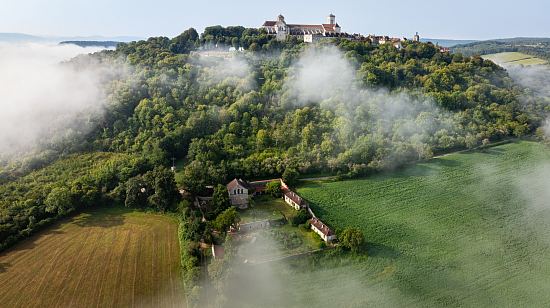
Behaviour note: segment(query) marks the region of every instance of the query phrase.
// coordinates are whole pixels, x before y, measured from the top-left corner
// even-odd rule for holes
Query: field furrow
[[[135,212],[121,208],[105,208],[84,213],[50,228],[30,238],[2,254],[0,260],[2,267],[0,274],[0,307],[156,307],[160,306],[181,307],[185,305],[182,286],[179,278],[179,247],[177,237],[177,224],[175,220],[165,216]]]

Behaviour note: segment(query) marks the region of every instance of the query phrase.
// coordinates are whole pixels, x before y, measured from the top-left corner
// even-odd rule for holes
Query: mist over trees
[[[294,170],[298,173],[324,172],[363,174],[430,157],[434,154],[455,149],[476,147],[483,139],[497,140],[511,136],[521,136],[532,132],[539,123],[533,121],[517,101],[521,90],[509,77],[504,69],[479,57],[465,57],[459,54],[440,53],[434,45],[408,42],[401,51],[389,45],[376,46],[366,42],[334,41],[336,47],[324,46],[313,47],[297,41],[278,42],[260,30],[237,27],[217,27],[208,27],[200,37],[191,29],[171,40],[162,37],[120,45],[116,51],[104,52],[94,56],[124,58],[135,67],[135,74],[114,88],[106,119],[95,137],[95,145],[102,150],[144,154],[153,164],[167,164],[172,157],[186,160],[185,185],[194,192],[206,184],[223,183],[231,177],[256,178],[276,176]],[[243,47],[257,52],[234,53],[222,58],[208,57],[203,51],[223,47]]]
[[[119,44],[116,49],[79,57],[69,63],[80,67],[96,63],[122,65],[129,68],[125,73],[101,82],[104,100],[100,116],[90,117],[85,128],[73,127],[76,133],[60,142],[49,142],[39,155],[21,162],[0,161],[0,248],[36,230],[38,223],[45,224],[76,210],[106,202],[165,211],[174,209],[179,200],[173,174],[167,169],[173,158],[183,161],[182,185],[189,193],[198,194],[208,185],[224,184],[233,177],[252,179],[282,177],[291,185],[301,173],[329,173],[355,176],[393,168],[447,151],[474,147],[486,141],[531,134],[544,120],[519,101],[525,93],[502,68],[482,58],[443,53],[431,44],[407,42],[399,50],[389,45],[376,46],[369,43],[338,40],[311,46],[292,38],[280,43],[261,30],[216,26],[207,28],[201,36],[192,28],[174,38],[156,37],[143,41]],[[124,156],[109,158],[104,166],[93,164],[100,159],[92,154],[88,163],[46,166],[60,157],[81,152],[103,152]],[[197,213],[185,212],[185,241],[195,241],[205,233]],[[227,218],[215,225],[223,231],[234,220],[222,188],[217,187],[216,201]],[[245,52],[222,52],[230,47],[244,47]],[[211,50],[222,51],[221,56],[208,55]],[[192,247],[186,253],[192,256],[196,249]]]

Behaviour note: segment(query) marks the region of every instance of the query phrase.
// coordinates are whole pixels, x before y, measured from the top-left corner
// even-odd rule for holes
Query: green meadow
[[[451,306],[472,307],[500,306],[511,307],[540,307],[550,305],[550,205],[550,182],[547,176],[550,152],[544,145],[535,142],[521,141],[491,148],[483,151],[452,154],[392,172],[361,179],[333,182],[311,182],[301,187],[298,192],[309,200],[318,215],[334,228],[339,229],[349,226],[357,226],[364,232],[367,242],[364,253],[359,255],[331,251],[313,256],[256,267],[252,275],[241,277],[242,287],[247,287],[267,305],[334,307],[345,303],[344,307],[384,306],[431,307]],[[254,300],[244,294],[242,298],[254,305]]]
[[[533,56],[518,52],[504,52],[500,53],[485,55],[484,54],[483,58],[488,59],[496,63],[509,64],[528,65],[526,66],[535,65],[547,64],[547,61]]]

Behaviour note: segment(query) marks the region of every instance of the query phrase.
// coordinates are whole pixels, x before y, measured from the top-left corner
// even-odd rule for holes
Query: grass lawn
[[[533,56],[518,52],[502,52],[504,53],[491,54],[482,56],[484,59],[488,59],[496,63],[505,64],[537,65],[546,64],[547,61]]]
[[[317,214],[334,228],[357,226],[363,231],[368,242],[368,255],[340,254],[334,251],[321,255],[255,266],[248,276],[244,273],[239,287],[249,291],[237,299],[231,298],[233,306],[250,307],[262,303],[263,307],[287,306],[346,307],[500,307],[544,307],[550,305],[550,150],[542,144],[524,141],[499,146],[480,152],[452,154],[397,171],[361,179],[336,182],[316,182],[306,184],[297,191],[309,201]]]
[[[240,245],[238,254],[241,259],[258,262],[295,254],[311,251],[319,248],[320,240],[313,232],[304,230],[301,228],[285,224],[285,225],[248,233]],[[282,198],[274,198],[267,195],[255,197],[253,206],[248,209],[240,211],[241,223],[246,223],[265,220],[275,220],[283,218],[289,218],[295,216],[298,212],[286,204]]]
[[[179,246],[177,236],[177,221],[166,216],[133,211],[123,208],[102,208],[88,211],[58,224],[20,243],[0,255],[0,306],[7,307],[119,307],[135,306],[154,307],[181,307],[185,305],[181,283]]]
[[[241,219],[241,223],[247,223],[257,221],[268,220],[274,220],[286,217],[293,217],[298,213],[294,209],[287,205],[282,198],[274,198],[270,196],[266,195],[256,197],[253,201],[253,205],[247,209],[239,211]]]
[[[274,227],[267,229],[259,230],[249,234],[238,248],[238,254],[240,259],[255,262],[259,262],[266,261],[283,257],[307,252],[315,250],[319,248],[320,240],[318,236],[311,231],[307,231],[301,228],[291,226],[287,224],[279,227]]]

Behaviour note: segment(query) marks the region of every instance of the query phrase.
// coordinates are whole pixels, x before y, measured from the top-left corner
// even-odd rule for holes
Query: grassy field
[[[245,223],[264,220],[273,220],[280,219],[286,217],[292,217],[298,213],[295,210],[286,204],[282,198],[274,198],[270,196],[258,196],[253,201],[253,206],[252,206],[245,210],[239,211],[241,223]]]
[[[277,306],[362,307],[370,305],[378,307],[499,307],[541,307],[550,305],[550,196],[550,151],[543,145],[532,142],[518,142],[491,148],[483,152],[452,154],[394,172],[361,179],[338,182],[309,183],[297,191],[310,201],[317,214],[335,229],[356,226],[362,229],[368,242],[368,255],[339,254],[335,251],[318,256],[257,266],[248,274],[241,272],[239,288],[247,288],[254,297],[244,295],[230,305],[244,307],[243,302],[251,303],[249,308],[260,302],[254,298],[261,298],[265,307]]]
[[[548,63],[545,60],[519,52],[502,52],[504,53],[491,54],[482,56],[484,59],[488,59],[496,63],[501,64],[505,64],[538,65],[544,64]]]
[[[177,221],[165,216],[131,211],[121,208],[106,208],[81,214],[74,218],[50,228],[24,241],[0,255],[0,307],[115,307],[134,306],[153,307],[179,307],[185,305],[181,283],[177,234]]]

